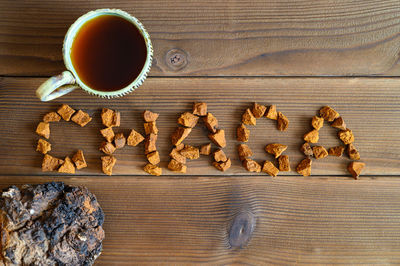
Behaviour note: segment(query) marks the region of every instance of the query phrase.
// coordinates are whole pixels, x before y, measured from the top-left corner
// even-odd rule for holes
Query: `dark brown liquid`
[[[130,22],[120,17],[111,15],[103,15],[92,19],[85,23],[78,32],[73,42],[71,50],[71,55],[72,63],[80,79],[88,86],[93,89],[101,91],[115,91],[124,88],[134,81],[143,68],[147,54],[147,50],[144,38],[136,27]]]

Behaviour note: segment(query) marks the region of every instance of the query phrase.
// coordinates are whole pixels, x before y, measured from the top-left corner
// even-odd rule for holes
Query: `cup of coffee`
[[[76,20],[69,29],[65,37],[63,45],[63,59],[67,70],[56,76],[51,77],[37,89],[36,94],[42,101],[48,101],[66,94],[79,87],[90,94],[105,98],[120,97],[134,90],[141,85],[147,76],[152,63],[153,49],[149,35],[143,26],[137,19],[126,12],[116,9],[100,9],[87,13]]]

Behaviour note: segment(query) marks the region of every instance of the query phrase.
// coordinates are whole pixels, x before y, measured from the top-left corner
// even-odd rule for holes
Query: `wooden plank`
[[[173,264],[206,263],[217,265],[226,264],[321,264],[328,263],[355,264],[400,264],[400,207],[400,181],[392,179],[382,180],[340,180],[332,181],[299,177],[284,177],[278,178],[247,176],[235,177],[202,177],[185,179],[161,177],[89,177],[61,178],[21,176],[1,176],[0,181],[1,188],[14,184],[35,183],[53,180],[62,180],[69,184],[87,186],[97,197],[106,215],[104,227],[106,234],[103,252],[96,265],[137,264]],[[232,223],[239,214],[245,212],[251,212],[256,219],[254,232],[247,245],[241,248],[229,247],[229,233]]]
[[[360,150],[362,159],[367,165],[364,175],[400,175],[400,79],[354,78],[349,79],[337,78],[196,78],[191,79],[179,78],[151,78],[137,91],[125,97],[108,100],[96,98],[81,91],[76,91],[53,102],[43,103],[36,99],[34,93],[36,87],[45,79],[37,78],[2,78],[0,82],[0,139],[2,151],[0,155],[0,172],[4,174],[43,174],[40,168],[42,157],[35,149],[36,142],[39,137],[33,132],[44,114],[57,109],[61,103],[70,104],[73,108],[87,110],[93,117],[93,121],[83,129],[72,123],[62,122],[50,125],[52,131],[50,142],[54,145],[51,154],[58,157],[70,156],[78,148],[83,149],[89,164],[88,168],[78,171],[77,175],[100,174],[100,160],[101,152],[97,150],[103,139],[98,131],[101,127],[100,112],[102,106],[121,110],[122,120],[121,132],[128,133],[130,128],[134,128],[143,133],[141,112],[146,109],[150,109],[161,114],[157,124],[160,130],[157,145],[162,157],[162,167],[166,166],[171,145],[170,136],[177,126],[176,121],[180,114],[191,109],[193,101],[204,101],[208,103],[210,111],[219,119],[220,127],[226,130],[227,146],[224,150],[233,162],[233,166],[226,173],[219,172],[211,166],[211,158],[204,157],[188,163],[188,175],[236,175],[249,174],[241,166],[236,150],[236,127],[240,122],[243,111],[255,101],[266,104],[275,104],[290,120],[289,130],[285,133],[277,131],[275,122],[265,118],[258,120],[258,126],[251,127],[251,138],[249,144],[255,154],[254,158],[260,162],[275,159],[264,151],[265,144],[279,142],[290,146],[285,153],[290,155],[292,170],[303,157],[299,150],[303,134],[311,130],[310,121],[322,105],[330,105],[340,112],[356,136],[355,146]],[[142,167],[145,163],[143,143],[136,147],[128,147],[116,152],[117,162],[114,174],[143,175]],[[313,162],[313,175],[349,175],[345,169],[350,159],[344,158],[327,158]],[[340,144],[336,137],[336,130],[326,125],[321,131],[321,144],[328,148]],[[202,125],[193,131],[185,143],[195,145],[208,143],[206,128]],[[164,174],[176,175],[164,168]],[[292,176],[295,172],[284,173]]]
[[[400,5],[398,0],[366,0],[336,1],[332,0],[314,1],[239,1],[235,0],[225,1],[125,1],[111,2],[104,0],[85,1],[81,0],[67,1],[34,0],[30,1],[4,1],[0,2],[0,75],[54,75],[64,70],[61,52],[63,38],[69,26],[80,16],[90,10],[109,7],[123,9],[139,18],[144,24],[151,35],[155,50],[155,61],[150,75],[205,75],[209,76],[230,75],[400,75],[399,57],[400,25]],[[188,64],[170,64],[176,54]]]

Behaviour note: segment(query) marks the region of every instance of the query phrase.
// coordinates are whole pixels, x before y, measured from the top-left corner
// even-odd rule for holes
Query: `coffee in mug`
[[[123,11],[114,9],[100,9],[86,14],[81,17],[71,26],[66,35],[63,48],[64,62],[68,70],[57,76],[52,77],[41,85],[37,91],[37,96],[43,101],[48,101],[63,95],[78,87],[80,87],[89,93],[102,97],[108,98],[122,96],[140,86],[146,77],[151,65],[153,51],[149,36],[141,23],[135,18]]]

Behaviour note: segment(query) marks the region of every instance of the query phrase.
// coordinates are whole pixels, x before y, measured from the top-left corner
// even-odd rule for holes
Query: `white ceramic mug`
[[[36,94],[40,99],[42,101],[48,101],[57,98],[70,92],[79,87],[90,94],[105,98],[120,97],[134,90],[141,85],[146,78],[151,66],[153,54],[153,50],[149,34],[147,32],[141,23],[137,19],[126,12],[118,9],[100,9],[98,10],[90,11],[79,18],[71,25],[65,37],[63,45],[63,59],[67,70],[56,76],[51,77],[46,81],[37,89]],[[141,71],[135,80],[127,86],[119,90],[113,91],[98,91],[86,85],[80,78],[72,63],[71,56],[71,49],[76,35],[83,25],[89,20],[102,15],[113,15],[121,17],[132,23],[139,31],[142,35],[145,41],[147,50],[147,54],[145,63]]]

